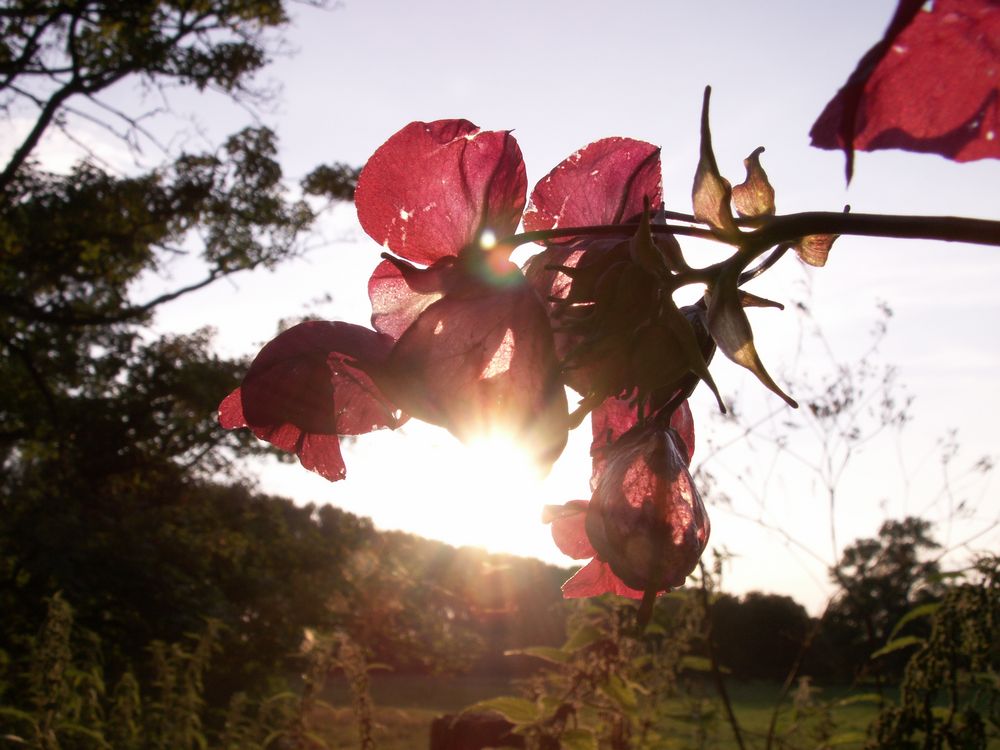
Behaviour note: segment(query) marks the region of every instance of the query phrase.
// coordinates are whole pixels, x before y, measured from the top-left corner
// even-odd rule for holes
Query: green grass
[[[379,750],[423,750],[429,746],[429,728],[434,717],[446,713],[454,713],[479,700],[516,692],[505,679],[472,676],[458,677],[434,677],[375,673],[372,679],[372,694],[376,707],[376,739]],[[765,683],[734,683],[728,685],[735,712],[744,731],[747,748],[763,746],[779,690],[778,686]],[[354,750],[359,747],[346,684],[334,683],[325,698],[334,708],[316,715],[315,719],[330,747],[339,750]],[[662,741],[654,747],[692,747],[697,725],[690,718],[698,697],[712,698],[713,694],[707,686],[696,694],[669,701],[660,729]],[[797,722],[787,702],[778,716],[777,733],[790,741],[786,747],[816,748],[816,742],[811,737],[817,718]],[[832,716],[835,723],[834,734],[864,731],[875,711],[870,704],[858,703],[834,708]],[[707,748],[722,750],[737,747],[721,707],[716,702],[717,710],[709,719]],[[825,689],[819,695],[819,699],[836,701],[850,694],[847,690]],[[860,742],[837,746],[848,749],[860,747]]]

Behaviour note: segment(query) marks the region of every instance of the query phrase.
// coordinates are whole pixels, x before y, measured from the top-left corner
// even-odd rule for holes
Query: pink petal
[[[446,285],[444,277],[452,259],[448,257],[428,269],[420,269],[398,259],[385,260],[377,266],[367,284],[372,307],[371,323],[377,331],[398,339],[429,305],[441,298]]]
[[[384,363],[392,344],[392,339],[361,327],[341,322],[309,321],[284,331],[264,347],[254,360],[241,386],[220,404],[220,423],[228,429],[248,425],[256,436],[283,450],[296,453],[305,467],[333,480],[342,478],[345,472],[337,435],[363,433],[382,427],[396,427],[401,421],[394,407],[375,386],[367,370]]]
[[[380,386],[410,415],[447,428],[463,441],[499,430],[509,433],[542,462],[550,465],[566,443],[567,413],[565,392],[560,382],[550,327],[540,302],[522,278],[514,285],[487,291],[476,281],[469,280],[465,291],[457,288],[427,308],[396,343],[384,372],[379,377]]]
[[[707,543],[710,527],[701,498],[695,487],[676,433],[645,425],[630,432],[611,445],[606,455],[606,464],[595,489],[587,515],[587,534],[600,559],[606,561],[626,584],[638,589],[655,588],[665,590],[681,585],[696,565]]]
[[[870,151],[891,148],[936,153],[957,161],[1000,157],[1000,6],[993,0],[937,0],[930,11],[916,10],[924,4],[917,0],[901,0],[896,19],[882,40],[861,60],[856,71],[825,109],[811,130],[813,146],[829,149],[843,148],[849,157],[849,175],[853,148]]]
[[[482,131],[466,120],[442,120],[429,123],[413,122],[391,137],[370,158],[360,175],[355,196],[359,219],[366,232],[379,243],[406,259],[428,265],[445,256],[456,255],[483,230],[490,228],[498,238],[515,232],[524,205],[527,183],[520,150],[510,133],[501,131]]]
[[[608,448],[624,434],[637,425],[638,419],[635,407],[630,405],[630,399],[609,398],[591,412],[591,418],[593,439],[591,447],[592,465],[591,489],[595,488],[604,470]],[[693,457],[695,438],[693,418],[688,402],[685,400],[674,412],[670,421],[670,427],[676,431],[683,444],[683,455],[688,466]]]
[[[672,415],[669,426],[677,432],[683,443],[683,448],[682,453],[686,459],[685,464],[690,465],[695,449],[695,433],[692,413],[688,401],[685,400]]]
[[[297,455],[303,467],[320,475],[330,481],[337,481],[346,477],[346,470],[337,435],[323,435],[308,433],[290,424],[284,424],[275,426],[260,426],[252,428],[255,437],[270,443],[280,450]]]
[[[560,551],[564,554],[574,559],[584,559],[594,557],[596,553],[593,548],[586,534],[585,524],[586,518],[586,511],[589,501],[583,500],[573,500],[561,506],[546,506],[543,516],[543,522],[552,524],[551,529],[553,540]]]
[[[646,142],[625,138],[607,138],[591,144],[573,154],[557,166],[535,186],[524,216],[525,231],[542,230],[563,227],[624,223],[637,218],[643,213],[645,199],[656,210],[662,202],[659,148]]]
[[[234,429],[247,426],[246,420],[243,414],[241,389],[238,387],[227,396],[220,404],[218,411],[219,424],[225,429]]]
[[[563,598],[578,598],[596,596],[606,593],[610,593],[635,599],[643,598],[643,592],[626,586],[612,571],[607,563],[594,559],[581,569],[562,585]]]

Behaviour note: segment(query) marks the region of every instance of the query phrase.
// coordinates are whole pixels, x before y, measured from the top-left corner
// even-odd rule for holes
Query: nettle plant
[[[1000,244],[1000,222],[971,219],[814,212],[776,216],[773,191],[756,150],[745,160],[746,179],[734,187],[720,175],[712,150],[707,88],[701,120],[701,153],[692,189],[692,214],[664,210],[658,146],[626,138],[603,139],[576,151],[541,180],[526,201],[527,181],[520,151],[510,132],[481,130],[465,119],[410,123],[375,151],[360,175],[355,198],[361,227],[386,251],[368,282],[373,330],[344,322],[309,321],[286,330],[261,349],[242,382],[220,405],[220,421],[225,428],[249,427],[257,437],[297,456],[303,466],[333,481],[346,476],[339,438],[400,426],[411,417],[444,427],[463,441],[494,433],[510,435],[546,469],[562,453],[569,431],[592,417],[592,498],[545,508],[558,547],[575,559],[593,558],[563,586],[567,598],[612,593],[644,600],[639,621],[646,620],[656,595],[683,584],[708,543],[709,520],[688,468],[694,448],[694,425],[686,398],[703,381],[725,409],[708,367],[717,349],[793,407],[797,405],[771,378],[757,354],[745,307],[779,305],[744,291],[744,284],[768,270],[790,250],[808,265],[823,266],[836,236],[845,234]],[[889,28],[820,116],[812,132],[814,146],[845,149],[849,181],[855,149],[901,148],[938,153],[957,161],[1000,157],[1000,5],[994,0],[902,0]],[[709,239],[733,248],[728,258],[702,268],[690,265],[677,238]],[[678,307],[674,293],[693,285],[705,291],[695,304]],[[533,242],[540,248],[521,268],[509,260],[514,249]],[[571,411],[565,388],[581,396]]]

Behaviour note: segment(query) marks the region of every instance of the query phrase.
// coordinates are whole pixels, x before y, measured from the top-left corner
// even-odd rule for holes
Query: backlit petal
[[[479,232],[489,228],[498,238],[513,233],[518,225],[525,202],[527,182],[520,150],[510,132],[481,130],[467,120],[442,120],[428,123],[416,122],[409,124],[386,141],[370,158],[359,177],[355,200],[361,225],[371,237],[400,256],[414,262],[428,265],[445,256],[454,255],[477,237]]]
[[[558,165],[534,187],[524,218],[525,230],[530,231],[575,226],[614,224],[637,220],[642,214],[646,199],[655,212],[662,202],[662,190],[659,147],[639,140],[615,137],[599,140],[576,152]]]
[[[890,148],[936,153],[957,161],[1000,157],[1000,5],[994,0],[936,0],[928,11],[920,0],[902,0],[885,36],[864,56],[844,86],[828,104],[811,130],[812,145],[827,149],[843,148],[848,157],[847,175],[850,180],[854,149],[870,151]]]
[[[585,527],[585,513],[590,501],[580,500],[573,500],[561,506],[546,506],[543,516],[543,522],[550,523],[553,540],[562,553],[574,559],[584,559],[594,557],[596,553],[587,537]]]
[[[512,285],[487,292],[470,281],[467,294],[457,288],[425,309],[398,341],[378,382],[394,401],[411,416],[446,427],[463,441],[500,432],[513,436],[523,448],[547,466],[558,456],[565,444],[567,431],[566,396],[561,384],[548,319],[534,292],[520,279]]]
[[[610,593],[635,599],[643,598],[643,592],[629,587],[622,582],[613,572],[608,564],[598,559],[594,559],[581,569],[562,585],[562,591],[564,598],[576,598],[596,596],[606,593]]]
[[[339,322],[309,321],[285,330],[264,347],[254,360],[241,386],[220,404],[220,423],[227,428],[249,426],[257,437],[298,456],[305,467],[333,480],[343,478],[345,472],[337,435],[365,433],[382,427],[396,427],[401,420],[395,408],[381,393],[371,380],[368,370],[381,364],[387,356],[393,342],[390,338],[359,326]]]

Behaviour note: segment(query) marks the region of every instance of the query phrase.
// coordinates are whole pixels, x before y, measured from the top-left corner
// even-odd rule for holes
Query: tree
[[[804,608],[790,597],[754,591],[739,599],[731,595],[721,595],[712,605],[711,612],[713,637],[718,645],[720,661],[740,679],[754,679],[782,682],[795,664],[796,658],[811,626],[811,620]]]
[[[934,577],[940,573],[938,562],[927,555],[941,547],[930,535],[930,523],[918,518],[908,517],[900,521],[890,520],[883,523],[876,539],[860,539],[845,549],[838,565],[831,570],[831,576],[841,590],[824,615],[823,629],[829,644],[837,653],[843,668],[842,677],[849,679],[855,675],[848,673],[877,668],[897,678],[905,661],[885,659],[872,663],[869,657],[884,644],[893,628],[912,607],[933,598],[941,592],[933,585]]]
[[[240,271],[277,265],[301,251],[301,237],[317,215],[306,200],[290,192],[277,159],[277,136],[264,126],[247,127],[202,153],[168,153],[153,167],[117,174],[91,154],[66,174],[46,172],[36,158],[43,135],[57,128],[73,139],[84,120],[119,135],[134,151],[158,145],[147,112],[124,111],[108,103],[113,86],[141,84],[158,90],[177,85],[216,91],[248,103],[265,95],[253,87],[254,76],[265,64],[288,17],[281,0],[235,0],[207,5],[187,2],[5,2],[0,13],[0,107],[7,116],[28,124],[0,174],[0,460],[0,606],[5,613],[0,645],[15,654],[23,636],[36,630],[43,614],[43,598],[61,589],[82,623],[114,644],[111,662],[139,661],[150,639],[177,641],[212,615],[228,626],[232,674],[259,680],[297,647],[303,625],[329,623],[326,594],[346,585],[340,567],[363,529],[337,516],[258,495],[244,486],[215,483],[233,470],[233,457],[259,451],[245,439],[220,430],[215,417],[217,394],[231,388],[245,363],[213,355],[210,328],[184,335],[155,335],[150,327],[159,308]],[[308,192],[349,199],[353,191],[354,170],[336,164],[319,168],[305,180]],[[162,274],[181,255],[198,261],[202,277],[173,287],[163,277],[159,294],[138,298],[138,282]]]

